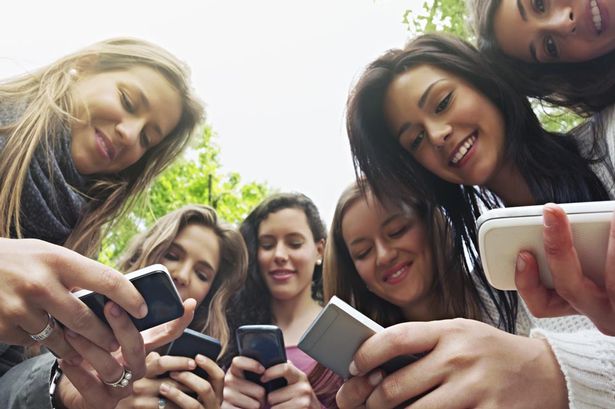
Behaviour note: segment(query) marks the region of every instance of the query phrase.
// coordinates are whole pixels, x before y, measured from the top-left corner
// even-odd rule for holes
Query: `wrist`
[[[546,394],[550,397],[550,405],[554,408],[568,408],[568,396],[566,382],[565,378],[558,361],[550,345],[546,339],[542,338],[533,338],[532,341],[536,343],[538,353],[536,362],[538,366],[537,370],[541,378],[548,382],[548,386],[550,393]]]

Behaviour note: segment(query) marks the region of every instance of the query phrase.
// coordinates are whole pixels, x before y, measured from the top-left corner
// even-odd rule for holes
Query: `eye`
[[[265,250],[269,250],[273,248],[274,247],[274,243],[270,242],[260,242],[259,247]]]
[[[353,255],[353,259],[360,260],[361,260],[367,257],[371,250],[371,247],[368,248],[363,250]]]
[[[536,12],[540,13],[544,13],[545,9],[545,7],[544,0],[533,0],[532,2],[532,6]]]
[[[126,91],[120,89],[119,92],[122,105],[126,110],[126,111],[130,113],[134,113],[135,111],[135,107],[132,101]]]
[[[422,132],[419,132],[415,139],[411,142],[409,148],[411,152],[413,152],[417,150],[420,146],[421,143],[425,136],[425,132],[424,131],[420,131]]]
[[[298,249],[302,247],[303,243],[303,242],[294,241],[289,243],[289,247],[293,249]]]
[[[449,104],[453,93],[451,92],[446,95],[446,96],[437,106],[435,112],[435,113],[439,113],[443,111],[447,108]]]
[[[169,251],[163,255],[164,258],[171,261],[178,261],[179,259],[179,255],[178,255],[172,251]]]
[[[209,277],[205,271],[197,270],[195,272],[199,280],[203,282],[209,282]]]
[[[151,142],[145,131],[142,131],[140,137],[140,142],[141,144],[144,149],[148,149],[150,147],[151,143]]]
[[[555,59],[558,57],[558,52],[556,44],[554,39],[550,36],[545,36],[544,41],[544,48],[545,52],[550,58]]]
[[[392,238],[396,238],[400,237],[407,231],[409,226],[407,225],[405,225],[400,228],[394,230],[388,235]]]

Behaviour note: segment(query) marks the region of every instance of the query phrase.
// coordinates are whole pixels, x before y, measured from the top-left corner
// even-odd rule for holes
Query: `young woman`
[[[301,194],[272,194],[250,213],[241,225],[240,230],[247,244],[249,257],[248,276],[245,286],[233,303],[229,318],[234,328],[247,324],[275,324],[283,331],[288,363],[274,366],[266,370],[255,360],[241,356],[234,357],[226,374],[225,379],[223,408],[245,408],[272,407],[313,408],[330,407],[334,399],[336,377],[327,375],[316,385],[310,382],[308,375],[316,363],[296,347],[297,341],[322,308],[320,303],[322,299],[321,268],[326,231],[317,209],[310,199]],[[287,380],[288,385],[267,395],[263,387],[244,379],[243,371],[251,371],[260,375],[263,382],[282,377]],[[236,345],[233,341],[229,350],[227,361],[237,354]]]
[[[188,205],[166,215],[147,231],[136,237],[120,263],[119,270],[132,271],[156,263],[161,263],[167,267],[183,300],[190,298],[196,299],[197,308],[192,322],[189,327],[220,340],[224,353],[231,338],[226,319],[226,312],[231,296],[241,289],[245,281],[248,256],[241,234],[219,220],[214,209],[207,206]],[[177,357],[161,356],[155,352],[148,354],[146,377],[135,382],[133,396],[121,401],[117,408],[165,406],[165,398],[182,408],[218,408],[221,402],[224,373],[212,360],[198,355],[194,360]],[[189,371],[197,366],[203,368],[210,376],[206,381]],[[171,371],[171,378],[157,376]],[[198,400],[190,395],[188,391],[197,395]]]
[[[514,313],[514,335],[497,328],[499,312],[488,292],[490,288],[462,267],[461,254],[452,251],[451,231],[438,211],[417,198],[403,202],[381,202],[371,192],[368,186],[360,182],[345,189],[338,202],[325,254],[324,282],[325,300],[335,294],[389,328],[366,342],[357,353],[351,371],[356,376],[345,382],[337,396],[340,408],[385,408],[394,407],[419,396],[417,406],[454,408],[471,407],[583,407],[590,404],[606,408],[612,400],[614,373],[604,371],[615,354],[615,343],[595,330],[586,318],[572,317],[562,319],[538,320],[528,315],[523,307]],[[427,352],[420,360],[390,375],[373,369],[395,356]],[[583,379],[592,379],[597,382],[589,389],[583,383]],[[577,365],[579,359],[585,363],[581,366]]]
[[[71,289],[81,287],[103,293],[135,316],[145,316],[146,306],[134,288],[118,272],[100,265],[92,266],[92,262],[51,244],[29,241],[21,238],[34,238],[61,245],[88,256],[95,254],[102,236],[102,226],[123,213],[150,182],[185,146],[192,131],[202,116],[202,105],[193,97],[186,67],[171,54],[157,46],[141,40],[119,38],[100,42],[62,58],[46,67],[0,84],[0,182],[5,188],[0,191],[0,236],[10,238],[0,241],[0,251],[8,255],[1,274],[4,284],[2,291],[13,307],[4,309],[0,315],[2,341],[23,345],[32,342],[31,335],[61,357],[77,359],[74,348],[79,343],[79,353],[105,375],[89,380],[88,397],[97,402],[113,403],[103,379],[110,383],[127,374],[120,363],[103,362],[113,357],[94,352],[99,347],[109,351],[116,349],[119,339],[81,303],[69,294]],[[19,361],[22,354],[14,348],[2,347],[3,371]],[[130,355],[135,379],[144,365],[144,356]],[[61,326],[53,325],[57,318],[78,337],[79,341],[67,342]],[[75,376],[76,367],[67,371],[67,376]],[[32,264],[37,263],[36,274],[32,274]],[[118,391],[113,391],[114,398],[122,394]],[[123,339],[141,339],[123,335]]]
[[[613,73],[615,69],[615,31],[609,19],[615,15],[615,2],[611,0],[517,0],[470,0],[468,6],[479,47],[498,67],[499,71],[514,81],[517,87],[528,96],[537,97],[556,104],[567,106],[586,113],[599,111],[615,102]]]

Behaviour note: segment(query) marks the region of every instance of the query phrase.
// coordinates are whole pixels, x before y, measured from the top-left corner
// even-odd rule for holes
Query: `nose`
[[[139,142],[139,139],[144,126],[144,121],[137,117],[132,117],[128,118],[125,118],[120,122],[116,125],[116,130],[119,136],[119,142],[127,147],[133,146]]]
[[[554,10],[553,11],[551,16],[552,17],[545,21],[545,30],[553,32],[562,35],[570,35],[576,31],[576,22],[574,13],[571,7],[562,7]]]
[[[391,264],[396,259],[397,255],[397,251],[391,246],[388,243],[378,240],[375,243],[376,254],[377,258],[376,261],[379,266],[387,266]]]
[[[431,142],[434,147],[439,148],[443,147],[445,143],[449,137],[452,133],[452,128],[449,124],[442,121],[433,121],[426,124],[426,131]]]
[[[282,264],[286,262],[288,258],[288,255],[286,247],[283,242],[279,242],[275,247],[274,254],[274,261],[279,264]]]
[[[184,262],[178,264],[175,268],[170,271],[172,277],[174,282],[178,287],[183,286],[188,286],[190,282],[191,272],[191,266],[189,262]]]

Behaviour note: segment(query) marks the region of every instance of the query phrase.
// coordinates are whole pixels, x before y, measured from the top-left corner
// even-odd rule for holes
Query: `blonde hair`
[[[153,69],[165,77],[179,94],[183,105],[180,120],[174,130],[157,145],[148,150],[139,161],[115,175],[98,175],[88,183],[87,191],[81,193],[87,197],[88,203],[82,215],[64,245],[83,254],[91,256],[97,252],[102,238],[101,229],[104,224],[117,219],[130,209],[136,199],[146,188],[153,178],[161,172],[186,146],[194,129],[204,116],[204,107],[195,96],[189,83],[189,70],[182,62],[161,47],[142,40],[129,38],[115,38],[96,43],[77,52],[66,56],[47,66],[28,74],[0,83],[0,102],[24,108],[14,121],[0,128],[0,132],[6,133],[6,144],[0,155],[0,179],[4,186],[13,186],[13,189],[1,189],[0,194],[0,237],[21,236],[21,197],[29,165],[37,148],[42,145],[47,153],[56,144],[63,129],[67,129],[70,123],[75,120],[76,105],[70,89],[75,82],[75,72],[82,76],[105,72],[126,70],[138,65]]]
[[[150,228],[133,239],[127,251],[125,251],[119,263],[119,270],[126,272],[133,271],[159,262],[183,228],[189,225],[197,225],[211,229],[218,238],[220,249],[220,263],[213,282],[205,298],[198,307],[190,327],[220,340],[223,347],[220,357],[225,352],[230,339],[230,333],[226,318],[226,311],[231,297],[243,286],[246,276],[248,261],[247,249],[240,233],[220,220],[213,208],[203,205],[186,205],[162,217]]]

